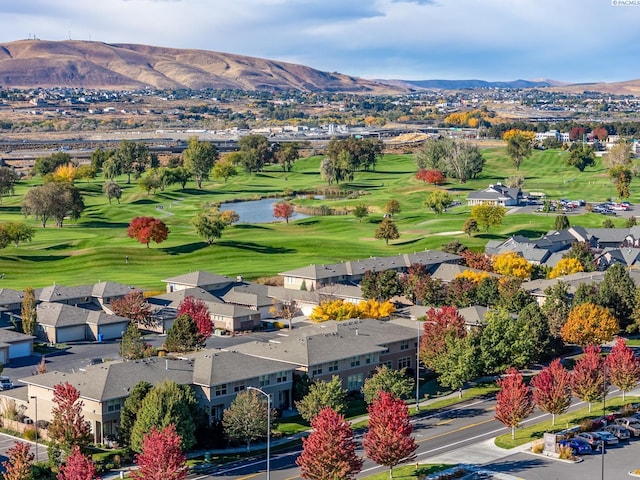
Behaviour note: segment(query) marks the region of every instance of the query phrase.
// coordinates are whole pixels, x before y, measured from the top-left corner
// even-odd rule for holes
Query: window
[[[403,357],[398,360],[398,369],[407,368],[411,368],[411,357]]]
[[[261,375],[259,378],[259,386],[262,387],[270,385],[270,375]]]
[[[409,348],[409,340],[403,340],[400,345],[400,349],[401,351],[410,349]]]
[[[323,369],[321,367],[317,367],[313,369],[312,370],[312,376],[322,375],[321,374],[323,373]]]
[[[109,400],[106,402],[107,406],[107,411],[109,412],[120,411],[121,409],[121,402],[118,398],[113,400]]]
[[[350,366],[353,367],[359,366],[360,364],[360,357],[352,357],[350,362]]]
[[[350,391],[354,391],[359,390],[362,388],[363,384],[363,375],[361,372],[360,374],[352,375],[348,377],[347,382],[347,390]]]
[[[233,386],[234,388],[234,392],[238,392],[243,391],[245,390],[245,386],[244,382],[234,382]]]
[[[338,363],[336,360],[328,365],[328,371],[331,372],[336,372],[338,369]]]
[[[221,385],[216,385],[215,388],[215,396],[227,395],[227,385],[225,384]]]
[[[373,353],[371,353],[364,356],[365,362],[366,364],[370,364],[375,362],[375,354]]]
[[[287,381],[288,379],[288,375],[286,371],[282,371],[284,372],[280,372],[276,373],[276,382],[278,383],[282,383]]]
[[[384,362],[383,365],[390,369],[392,368],[392,361],[386,361],[388,362]]]

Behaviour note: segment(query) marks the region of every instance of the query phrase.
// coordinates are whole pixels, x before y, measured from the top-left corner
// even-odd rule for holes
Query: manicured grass
[[[632,347],[640,347],[640,338],[632,338],[634,339],[627,338],[626,341],[626,345]]]
[[[602,416],[603,410],[602,403],[593,403],[592,410],[590,414],[587,407],[557,416],[556,417],[555,427],[551,425],[551,420],[537,423],[520,429],[516,429],[514,441],[511,438],[511,433],[505,434],[496,438],[495,442],[496,446],[507,449],[521,445],[543,437],[544,432],[557,432],[573,426],[579,425],[582,420],[589,419],[593,419]],[[607,413],[615,412],[625,405],[638,402],[639,397],[627,397],[623,402],[622,397],[611,398],[606,400],[606,409]]]
[[[467,194],[516,173],[525,176],[525,190],[544,190],[551,198],[570,197],[599,202],[612,195],[611,185],[600,163],[582,173],[563,165],[564,151],[535,151],[517,173],[501,148],[482,150],[487,159],[485,170],[478,177],[464,184],[450,183],[443,186],[464,204],[438,216],[425,210],[422,203],[435,188],[415,179],[416,166],[413,155],[386,155],[379,162],[375,171],[356,173],[354,181],[335,187],[342,191],[355,192],[344,198],[319,200],[297,199],[292,201],[317,206],[352,207],[361,202],[366,203],[372,213],[361,223],[351,215],[313,217],[289,223],[269,223],[257,225],[235,225],[226,229],[221,239],[210,247],[196,235],[190,221],[194,214],[217,203],[232,199],[251,199],[260,196],[280,196],[286,191],[321,191],[327,187],[318,174],[321,157],[311,157],[297,161],[292,172],[283,172],[275,165],[253,175],[242,174],[225,182],[205,181],[202,190],[171,188],[150,196],[136,185],[127,185],[125,176],[118,179],[124,190],[121,202],[110,205],[101,190],[102,178],[77,183],[84,196],[86,208],[78,222],[66,221],[62,230],[52,225],[42,228],[36,219],[24,217],[20,211],[22,197],[29,187],[42,183],[40,178],[23,181],[17,186],[15,195],[3,198],[0,207],[0,221],[25,221],[37,230],[33,242],[5,248],[0,253],[0,272],[5,274],[0,287],[21,289],[27,286],[40,287],[55,284],[76,285],[108,280],[148,289],[164,289],[162,279],[197,270],[207,270],[231,276],[242,275],[248,279],[276,275],[280,272],[316,263],[330,263],[373,256],[386,256],[438,248],[456,238],[471,248],[482,249],[488,240],[518,234],[537,237],[553,227],[555,214],[508,215],[501,226],[471,237],[459,233],[471,210],[464,205]],[[126,236],[126,229],[133,216],[155,216],[166,222],[171,232],[167,241],[147,248]],[[401,237],[386,246],[384,241],[375,239],[374,233],[389,199],[399,199],[402,211],[394,217]],[[601,226],[603,219],[600,214],[570,216],[572,225]],[[635,203],[640,199],[640,192],[630,199]],[[624,220],[613,219],[621,227]]]
[[[447,469],[452,467],[452,465],[442,464],[419,464],[416,469],[416,465],[405,465],[397,467],[393,469],[393,478],[396,480],[414,480],[421,475],[430,475]],[[365,477],[364,478],[368,480],[389,480],[389,475],[388,470],[377,474]]]

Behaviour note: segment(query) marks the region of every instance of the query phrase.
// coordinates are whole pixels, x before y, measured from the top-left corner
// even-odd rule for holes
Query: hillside
[[[188,49],[178,49],[128,44],[109,44],[92,41],[63,41],[21,40],[0,45],[0,85],[4,87],[30,88],[35,87],[79,87],[109,90],[132,89],[151,87],[162,89],[236,89],[251,90],[266,89],[273,90],[332,91],[366,93],[400,92],[400,88],[341,74],[322,72],[306,66],[218,52]]]

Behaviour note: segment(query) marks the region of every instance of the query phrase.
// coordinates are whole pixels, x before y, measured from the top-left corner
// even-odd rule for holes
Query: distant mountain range
[[[529,88],[546,87],[562,85],[564,83],[551,80],[546,80],[531,81],[522,79],[511,81],[497,81],[491,82],[477,79],[465,80],[449,80],[436,79],[432,80],[404,80],[391,83],[396,86],[406,86],[410,88],[434,89],[451,90],[487,88]]]

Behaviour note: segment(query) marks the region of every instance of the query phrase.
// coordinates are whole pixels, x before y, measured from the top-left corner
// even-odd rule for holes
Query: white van
[[[14,386],[9,377],[5,376],[0,376],[0,390],[8,390],[13,388]]]

